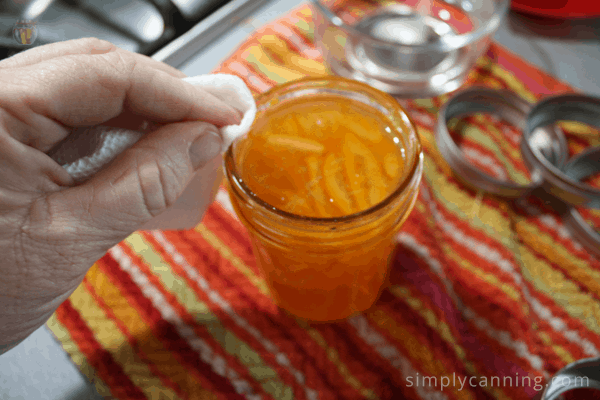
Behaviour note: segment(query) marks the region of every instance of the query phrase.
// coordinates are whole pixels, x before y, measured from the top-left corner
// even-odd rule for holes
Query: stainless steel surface
[[[587,94],[600,96],[600,18],[560,21],[541,18],[533,18],[519,13],[511,12],[506,21],[495,34],[494,40],[522,58],[528,62],[537,66],[551,75],[560,79]]]
[[[133,38],[127,36],[113,29],[92,16],[78,9],[61,2],[56,2],[42,15],[37,24],[38,36],[38,40],[42,39],[47,42],[55,42],[81,38],[84,37],[95,37],[106,40],[129,51],[138,52],[141,47],[140,43]]]
[[[118,46],[128,50],[150,55],[176,37],[186,32],[206,15],[204,14],[195,19],[185,19],[170,0],[7,0],[0,3],[0,35],[4,40],[0,40],[0,59],[8,57],[29,48],[55,42],[85,37],[96,37],[109,41]],[[12,31],[17,21],[23,21],[27,25],[21,24],[24,28],[33,28],[34,40],[26,45],[21,44],[18,37],[13,39]],[[211,0],[212,6],[207,12],[225,4],[230,0]]]
[[[269,2],[269,0],[234,0],[211,15],[196,25],[191,30],[175,40],[153,55],[152,58],[178,68],[190,58],[200,52],[208,45],[220,36],[238,24],[247,16],[260,7]]]
[[[35,20],[39,18],[52,4],[56,0],[32,0],[28,3],[20,4],[21,7],[14,7],[18,10],[15,15],[18,15],[17,20]],[[9,24],[0,23],[0,26],[2,26],[2,31],[4,31],[4,36],[11,36],[12,26],[15,22],[11,16],[11,20]],[[17,4],[13,4],[13,7],[19,5]]]
[[[44,325],[15,348],[0,356],[0,400],[99,400],[103,399],[72,362],[67,354],[51,335]]]
[[[23,14],[22,14],[20,19],[25,20],[35,20],[41,16],[54,1],[55,0],[32,0],[27,6],[24,10]]]
[[[11,15],[18,20],[36,20],[55,0],[6,0],[0,3],[0,7],[3,11]],[[10,25],[2,27],[12,27],[12,23]]]
[[[190,19],[198,18],[200,16],[206,13],[217,6],[223,3],[221,0],[171,0],[185,18]]]
[[[575,389],[588,388],[600,390],[600,358],[593,358],[577,361],[568,365],[559,371],[551,380],[546,387],[541,398],[543,400],[557,400],[562,394]]]
[[[151,43],[161,38],[165,30],[165,22],[160,12],[150,3],[140,0],[115,0],[100,2],[96,0],[78,0],[78,4],[83,10],[88,11],[97,16],[109,24],[129,33],[137,39],[141,40],[146,43]]]
[[[486,174],[468,161],[462,151],[451,136],[448,129],[448,122],[453,118],[459,118],[473,113],[484,112],[499,116],[516,127],[522,129],[526,126],[527,115],[533,105],[523,100],[519,96],[507,91],[498,91],[483,87],[474,87],[459,92],[446,102],[439,113],[436,126],[436,138],[439,150],[450,165],[462,179],[476,188],[495,195],[512,198],[518,198],[528,195],[540,186],[542,182],[538,174],[532,174],[533,181],[527,185],[521,185],[508,181],[500,180]],[[558,165],[564,165],[568,155],[568,148],[566,140],[561,131],[551,127],[545,127],[536,130],[538,150],[552,157]]]

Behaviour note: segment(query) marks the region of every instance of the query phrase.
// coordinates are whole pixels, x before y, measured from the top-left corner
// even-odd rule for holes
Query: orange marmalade
[[[290,107],[275,108],[256,123],[249,134],[240,176],[253,193],[268,203],[283,211],[309,217],[340,217],[368,209],[390,195],[398,185],[403,165],[401,149],[394,141],[400,144],[400,139],[385,132],[392,131],[381,113],[358,102],[336,96],[324,95],[299,99]]]
[[[317,321],[337,320],[369,308],[376,300],[385,283],[393,246],[393,237],[413,207],[421,172],[420,146],[413,126],[394,100],[367,86],[355,82],[342,80],[345,84],[363,89],[363,100],[357,99],[354,91],[319,91],[270,103],[264,103],[250,132],[231,147],[226,155],[225,166],[232,203],[238,215],[251,234],[255,258],[264,275],[273,296],[280,307],[301,318]],[[376,102],[378,95],[388,101],[391,112]]]

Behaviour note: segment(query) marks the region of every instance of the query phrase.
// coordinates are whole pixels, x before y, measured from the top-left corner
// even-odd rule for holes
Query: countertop
[[[561,24],[549,23],[512,13],[495,35],[495,40],[544,70],[588,94],[600,96],[600,19],[565,22]],[[44,325],[15,348],[0,357],[0,400],[94,400],[101,399],[95,390],[79,372]],[[179,68],[189,76],[210,72],[236,48],[256,28],[277,18],[303,2],[299,0],[274,0],[258,10],[243,23],[220,37],[197,54],[192,56]]]

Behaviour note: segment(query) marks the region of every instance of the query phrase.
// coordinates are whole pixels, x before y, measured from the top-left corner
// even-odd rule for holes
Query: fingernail
[[[233,108],[233,109],[238,117],[236,121],[235,125],[237,125],[241,124],[243,118],[245,114],[245,113],[235,108]]]
[[[189,149],[190,158],[194,169],[196,170],[201,168],[221,153],[223,143],[222,139],[215,127],[208,127],[204,129],[203,134],[192,143]]]

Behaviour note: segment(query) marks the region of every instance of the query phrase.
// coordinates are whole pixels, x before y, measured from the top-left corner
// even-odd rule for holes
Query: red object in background
[[[514,10],[540,16],[566,19],[573,18],[589,18],[600,17],[600,1],[596,0],[513,0],[511,6]]]

